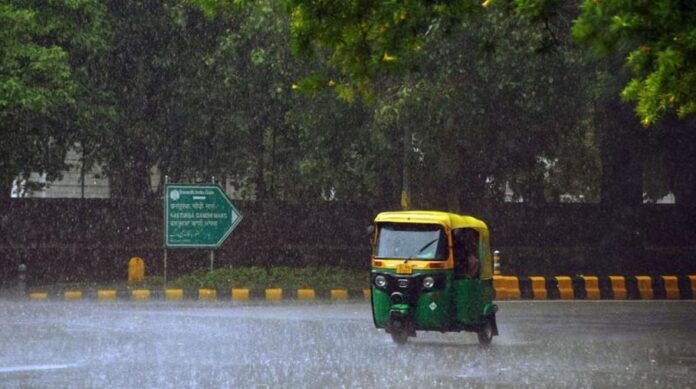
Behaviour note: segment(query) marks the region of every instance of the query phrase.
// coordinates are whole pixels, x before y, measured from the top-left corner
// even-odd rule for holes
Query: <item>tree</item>
[[[482,3],[477,1],[347,2],[329,2],[314,0],[291,0],[293,21],[292,30],[297,51],[310,51],[317,47],[329,51],[330,62],[341,69],[350,84],[360,90],[369,92],[369,80],[378,72],[392,68],[407,68],[419,54],[426,37],[436,29],[446,29],[468,16],[499,6],[511,8],[548,30],[550,18],[564,9],[574,8],[574,3],[555,0],[488,0]],[[654,124],[665,112],[676,112],[681,118],[696,113],[696,34],[696,6],[689,0],[661,0],[654,2],[584,0],[573,30],[575,37],[605,51],[622,51],[628,47],[630,52],[625,62],[634,73],[621,94],[626,100],[637,103],[636,111],[644,125]]]
[[[582,5],[580,17],[576,21],[573,31],[575,38],[590,44],[599,52],[608,56],[625,56],[625,65],[631,72],[631,77],[626,82],[620,96],[625,100],[636,104],[636,113],[644,126],[656,125],[651,133],[643,137],[644,142],[652,145],[651,164],[646,172],[648,193],[655,195],[655,183],[661,178],[667,178],[668,189],[675,193],[679,203],[694,204],[696,189],[696,182],[691,172],[694,162],[691,156],[696,143],[690,132],[694,132],[693,120],[683,120],[696,114],[696,19],[696,4],[691,1],[675,1],[663,0],[648,2],[614,1],[609,2],[585,0]],[[664,167],[660,171],[657,166]]]
[[[374,101],[385,129],[400,128],[413,134],[416,145],[406,146],[415,150],[411,159],[414,183],[420,198],[456,209],[461,199],[500,198],[507,181],[528,201],[543,202],[547,198],[543,190],[565,169],[575,169],[575,179],[583,176],[591,180],[592,173],[581,169],[587,165],[574,163],[571,154],[559,154],[559,145],[588,155],[593,145],[587,142],[588,124],[589,98],[583,87],[587,83],[583,73],[586,69],[579,52],[569,41],[568,9],[560,9],[554,14],[547,14],[541,26],[535,19],[515,16],[515,7],[504,4],[486,9],[478,3],[456,2],[376,2],[351,6],[346,4],[304,1],[296,1],[293,16],[293,32],[297,48],[302,52],[327,53],[329,60],[343,75],[335,88],[339,97],[349,100],[359,90]],[[576,188],[590,189],[597,186],[575,183]],[[550,164],[554,174],[545,179]],[[443,194],[449,194],[449,199],[437,198]],[[556,199],[563,192],[555,190]]]
[[[406,69],[411,65],[414,58],[418,57],[427,35],[432,31],[441,28],[446,29],[455,21],[481,7],[476,1],[459,1],[357,2],[337,2],[314,0],[292,0],[288,2],[292,13],[291,29],[295,53],[310,53],[318,49],[328,51],[328,64],[338,68],[344,76],[338,82],[336,91],[345,98],[352,96],[357,92],[369,96],[372,92],[372,81],[376,74],[385,69]]]
[[[258,1],[236,10],[232,13],[217,9],[211,13],[214,17],[228,20],[231,26],[223,35],[218,44],[206,58],[205,69],[208,76],[204,81],[206,96],[203,100],[208,107],[200,107],[205,112],[209,112],[208,128],[215,128],[218,152],[213,165],[218,173],[230,181],[247,196],[261,199],[274,198],[283,192],[282,177],[286,174],[288,154],[294,149],[293,137],[285,120],[292,100],[291,86],[297,62],[289,53],[289,41],[287,37],[288,19],[276,1]]]
[[[78,139],[80,121],[84,122],[88,118],[90,109],[83,104],[81,98],[91,87],[81,75],[96,57],[96,53],[103,48],[105,29],[103,25],[103,6],[97,1],[58,1],[49,3],[30,1],[7,1],[0,5],[0,130],[3,140],[0,150],[0,187],[7,191],[16,175],[28,176],[32,172],[46,173],[49,180],[59,176],[64,168],[65,153]]]
[[[206,63],[224,39],[235,20],[206,17],[199,9],[184,2],[163,0],[139,2],[112,0],[108,2],[109,18],[113,30],[109,44],[108,61],[104,64],[105,82],[113,103],[116,119],[111,127],[98,141],[100,159],[111,182],[112,198],[145,198],[154,194],[153,189],[161,188],[164,175],[169,175],[174,181],[207,182],[220,171],[219,162],[225,148],[234,138],[228,140],[221,128],[227,102],[219,94],[219,81]],[[158,167],[162,173],[162,182],[150,183],[152,167]]]
[[[321,58],[299,58],[292,55],[288,32],[290,20],[281,4],[276,1],[255,1],[237,9],[232,13],[216,8],[208,17],[227,19],[230,25],[219,45],[206,59],[204,89],[208,95],[193,97],[200,100],[197,110],[210,113],[216,123],[215,146],[205,149],[216,151],[204,154],[206,158],[214,158],[217,171],[240,189],[243,195],[258,199],[304,200],[365,198],[372,193],[375,173],[373,151],[380,143],[369,142],[370,113],[359,102],[349,103],[332,99],[325,89],[312,90],[300,88],[295,84],[306,71],[319,71],[322,65]],[[193,164],[199,170],[204,166]]]
[[[689,0],[660,0],[645,2],[639,2],[626,0],[612,1],[584,0],[581,7],[581,13],[574,25],[573,32],[577,39],[587,42],[602,52],[629,51],[624,64],[632,71],[632,77],[622,91],[622,97],[627,101],[636,103],[636,111],[643,125],[652,125],[667,113],[675,113],[682,118],[696,113],[696,4]]]

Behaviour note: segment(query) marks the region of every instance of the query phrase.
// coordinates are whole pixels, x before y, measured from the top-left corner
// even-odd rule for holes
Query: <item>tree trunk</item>
[[[0,180],[0,187],[4,194],[0,195],[0,200],[7,199],[11,198],[12,184],[14,179],[9,176],[6,172],[1,172],[3,173],[0,173],[2,178]]]
[[[255,157],[256,163],[255,170],[256,196],[257,200],[262,200],[266,198],[265,171],[264,161],[265,159],[264,130],[262,126],[260,126],[255,129],[254,137],[255,149]]]
[[[543,169],[536,160],[536,157],[532,156],[528,160],[527,193],[525,198],[525,202],[532,205],[540,205],[546,203],[546,200],[544,190],[545,186],[544,181],[544,173]]]

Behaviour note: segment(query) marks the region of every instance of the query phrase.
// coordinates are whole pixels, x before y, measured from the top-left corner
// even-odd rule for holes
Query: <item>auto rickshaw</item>
[[[379,213],[370,229],[373,249],[371,263],[371,297],[373,320],[376,328],[387,330],[396,344],[403,344],[419,330],[444,332],[465,331],[478,333],[479,344],[490,345],[493,336],[498,334],[495,316],[498,308],[493,302],[493,270],[488,228],[484,222],[473,217],[451,213],[432,211],[396,211]]]

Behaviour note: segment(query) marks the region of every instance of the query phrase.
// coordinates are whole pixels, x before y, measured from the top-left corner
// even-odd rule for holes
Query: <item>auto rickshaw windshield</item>
[[[448,258],[448,244],[446,234],[441,226],[434,224],[410,224],[382,223],[378,225],[378,231],[377,242],[375,248],[375,258],[389,259],[445,260]]]

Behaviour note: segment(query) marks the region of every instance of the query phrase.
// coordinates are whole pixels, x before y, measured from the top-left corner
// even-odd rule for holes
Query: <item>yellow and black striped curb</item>
[[[647,275],[625,276],[620,275],[600,276],[579,275],[573,276],[555,276],[551,277],[537,276],[522,277],[501,275],[492,277],[496,300],[628,300],[677,299],[696,299],[696,275],[666,276],[651,276]],[[370,289],[341,289],[319,290],[304,288],[291,290],[279,288],[255,289],[236,288],[225,290],[203,288],[195,290],[188,289],[170,288],[164,290],[139,288],[127,289],[110,289],[104,288],[90,291],[76,290],[68,290],[60,292],[33,291],[27,295],[30,300],[61,300],[71,301],[87,299],[95,299],[101,301],[130,300],[137,301],[160,300],[175,301],[188,300],[211,301],[240,301],[259,300],[274,301],[293,300],[310,301],[317,300],[348,301],[362,300],[369,301],[371,297]]]
[[[599,276],[582,275],[568,276],[555,276],[551,277],[537,276],[522,277],[501,275],[494,277],[493,282],[496,300],[517,300],[521,299],[538,300],[571,300],[575,299],[598,300],[611,300],[694,299],[696,295],[696,275],[661,275],[657,276],[643,275],[625,276],[621,275]]]
[[[370,289],[341,289],[319,290],[304,288],[293,290],[278,288],[268,288],[263,290],[240,288],[235,288],[227,290],[204,288],[194,290],[177,288],[157,289],[138,288],[124,289],[103,288],[94,290],[83,290],[73,289],[56,292],[50,292],[39,290],[28,292],[28,298],[35,301],[50,300],[76,301],[88,299],[103,301],[130,300],[135,301],[163,300],[172,301],[194,300],[205,301],[238,301],[261,300],[271,301],[294,300],[308,301],[319,300],[344,301],[369,300],[371,295]]]

